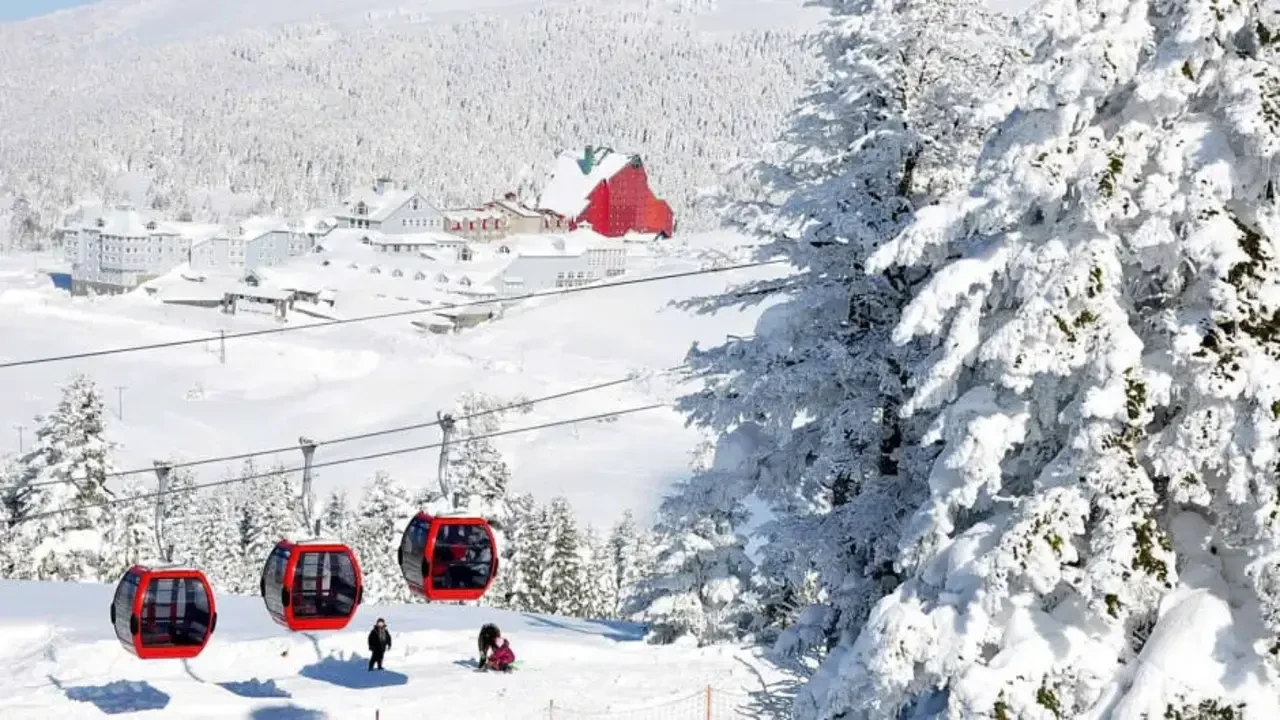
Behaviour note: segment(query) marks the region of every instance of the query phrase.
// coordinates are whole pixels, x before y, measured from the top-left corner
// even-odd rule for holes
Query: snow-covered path
[[[751,694],[777,677],[777,672],[749,652],[732,648],[653,647],[643,642],[636,626],[446,605],[363,607],[347,632],[293,635],[271,623],[258,598],[219,598],[219,624],[213,640],[200,656],[190,661],[140,661],[120,648],[106,619],[112,588],[100,584],[0,583],[0,714],[7,719],[92,718],[250,718],[254,719],[379,718],[547,718],[550,702],[570,717],[616,715],[646,717],[645,713],[626,713],[700,693],[708,684],[716,689],[717,717],[768,717],[751,709]],[[520,671],[507,675],[474,672],[475,634],[483,622],[497,622],[524,664]],[[365,638],[375,618],[384,616],[394,636],[384,672],[367,672]],[[664,708],[663,718],[704,718],[702,698]]]

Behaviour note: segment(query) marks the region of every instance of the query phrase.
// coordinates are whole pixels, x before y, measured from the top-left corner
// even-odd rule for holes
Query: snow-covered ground
[[[775,717],[761,691],[786,679],[751,652],[731,648],[653,647],[642,641],[639,627],[448,605],[362,607],[345,632],[294,635],[270,621],[259,598],[218,598],[219,621],[212,640],[199,657],[189,661],[136,659],[119,645],[106,616],[113,588],[101,584],[0,582],[0,713],[8,720],[46,720],[50,718],[232,718],[310,720],[325,718],[397,720],[411,718],[547,718],[552,702],[557,709],[551,717],[705,718],[705,687],[711,686],[713,718]],[[475,673],[476,630],[485,622],[498,623],[523,665],[515,674]],[[382,672],[367,672],[366,636],[376,617],[385,618],[394,638]]]
[[[668,303],[718,291],[743,280],[785,272],[775,266],[541,298],[509,310],[503,319],[453,335],[424,335],[401,318],[227,341],[225,366],[219,363],[217,342],[2,370],[0,389],[0,453],[18,450],[20,424],[29,442],[34,415],[53,409],[61,386],[76,372],[88,372],[103,390],[113,416],[107,434],[122,445],[115,458],[120,469],[148,467],[153,459],[169,456],[191,459],[294,445],[301,434],[318,440],[429,421],[467,390],[535,397],[679,365],[692,342],[714,343],[752,331],[759,310],[696,316]],[[513,489],[545,499],[564,494],[585,522],[607,524],[628,508],[645,520],[669,484],[687,475],[690,454],[702,438],[674,410],[660,410],[509,436],[496,440],[513,468]],[[71,298],[34,269],[49,265],[21,255],[0,260],[0,362],[212,335],[274,325],[270,318],[163,304],[140,293],[116,298]],[[511,417],[504,427],[534,425],[672,400],[686,389],[660,376],[535,406],[530,413]],[[435,450],[316,470],[316,490],[323,494],[336,485],[358,486],[383,468],[411,487],[436,483]],[[692,249],[642,262],[629,277],[695,270],[746,240],[730,233],[691,236]],[[429,428],[318,450],[316,462],[437,442],[439,429]],[[201,482],[219,480],[239,462],[196,468]],[[301,464],[300,451],[279,457],[287,467]]]

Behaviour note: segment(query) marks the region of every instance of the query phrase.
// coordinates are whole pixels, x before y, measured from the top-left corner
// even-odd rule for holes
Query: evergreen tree
[[[586,534],[586,567],[585,571],[586,591],[584,602],[587,618],[611,619],[617,617],[618,595],[617,580],[610,546],[594,528],[588,527]]]
[[[528,523],[522,526],[514,543],[520,569],[519,576],[511,607],[534,613],[551,613],[556,611],[555,601],[551,593],[551,559],[555,537],[551,511],[547,506],[535,506],[531,498],[529,504]]]
[[[200,566],[218,592],[230,594],[253,594],[258,592],[262,566],[259,566],[254,576],[250,578],[245,577],[241,531],[242,508],[240,501],[244,496],[238,493],[229,493],[220,488],[201,490],[195,500],[195,511],[188,526],[194,534],[180,545],[190,549],[190,554],[180,560]]]
[[[530,494],[517,494],[510,498],[508,504],[508,521],[502,533],[502,539],[499,545],[499,571],[486,597],[486,603],[496,607],[524,611],[530,610],[529,589],[527,575],[530,571],[538,573],[541,566],[533,564],[533,559],[525,555],[531,551],[527,538],[533,533],[538,507]]]
[[[155,510],[154,501],[136,501],[120,504],[115,511],[99,574],[99,579],[106,582],[115,582],[131,566],[146,560],[152,562],[162,560],[158,550],[155,528]],[[136,496],[145,493],[142,481],[135,475],[121,477],[119,486],[122,497]]]
[[[242,477],[252,478],[240,485],[242,567],[240,585],[249,588],[258,588],[264,563],[278,542],[283,539],[297,539],[302,532],[302,520],[299,512],[300,504],[290,476],[280,464],[265,472],[259,472],[250,460],[245,466]]]
[[[745,426],[719,439],[712,464],[675,488],[659,508],[659,550],[654,563],[654,571],[634,592],[627,613],[652,626],[650,641],[657,643],[671,642],[686,635],[694,635],[701,643],[728,640],[749,626],[757,597],[751,592],[754,565],[745,552],[746,539],[738,529],[747,521],[743,487],[752,480],[757,432],[754,426]]]
[[[348,542],[354,533],[354,512],[350,505],[347,493],[343,490],[335,489],[330,493],[325,502],[321,515],[321,533],[325,536]]]
[[[354,525],[353,546],[365,575],[364,597],[367,603],[383,603],[406,602],[410,599],[409,591],[396,561],[397,553],[404,529],[416,512],[406,488],[385,472],[378,472],[371,483],[367,485],[355,514]]]
[[[612,568],[613,577],[612,584],[616,591],[616,602],[610,613],[610,617],[622,617],[624,607],[630,606],[639,583],[648,565],[644,560],[649,553],[647,548],[642,546],[644,540],[635,522],[633,514],[628,510],[614,527],[608,539],[608,550]]]
[[[105,416],[100,393],[90,377],[80,375],[64,388],[56,411],[40,420],[33,447],[19,460],[20,476],[9,504],[16,525],[13,532],[14,576],[27,578],[69,580],[96,580],[111,530],[111,509],[103,506],[113,495],[104,487],[112,467],[108,456],[115,445],[105,439]]]
[[[190,468],[177,468],[170,471],[167,483],[168,494],[164,497],[163,528],[165,545],[172,546],[174,562],[190,563],[197,553],[198,541],[198,525],[195,519],[199,511],[197,491],[195,487],[198,478]]]
[[[951,717],[1237,717],[1236,703],[1247,703],[1246,717],[1280,714],[1275,694],[1221,678],[1253,675],[1266,687],[1278,677],[1268,640],[1280,630],[1280,556],[1275,539],[1277,392],[1275,166],[1280,70],[1276,9],[1257,2],[1222,3],[1211,0],[1084,2],[1052,0],[1039,5],[1030,90],[986,147],[971,186],[927,211],[867,260],[867,273],[927,268],[931,280],[916,289],[892,337],[898,344],[925,337],[934,353],[913,374],[906,414],[937,413],[931,441],[940,449],[910,524],[900,537],[902,586],[878,603],[858,638],[802,706],[802,717],[886,718],[909,712]],[[1233,657],[1189,665],[1187,651],[1211,637]],[[1258,608],[1256,630],[1241,628],[1241,604]]]
[[[575,516],[566,498],[553,498],[549,514],[552,539],[545,590],[550,612],[575,617],[586,617],[590,614],[588,567],[585,547]]]

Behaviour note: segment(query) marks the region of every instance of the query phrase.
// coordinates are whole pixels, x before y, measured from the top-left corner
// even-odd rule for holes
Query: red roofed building
[[[539,207],[570,219],[571,229],[581,223],[588,223],[595,232],[606,237],[619,237],[631,232],[658,234],[669,237],[674,234],[674,218],[670,207],[666,202],[655,197],[649,186],[647,174],[639,156],[615,152],[610,149],[587,146],[582,156],[564,152],[558,158],[550,179],[539,200]]]

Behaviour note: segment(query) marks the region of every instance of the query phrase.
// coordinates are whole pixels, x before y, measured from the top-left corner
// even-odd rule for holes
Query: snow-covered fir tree
[[[98,578],[108,582],[116,580],[131,566],[145,560],[150,561],[163,560],[158,548],[155,524],[155,500],[124,502],[114,508],[111,528],[104,547]],[[121,498],[139,496],[150,490],[136,474],[119,478],[118,489]]]
[[[559,497],[552,500],[549,510],[551,539],[547,573],[543,579],[548,607],[547,611],[557,614],[578,617],[587,617],[590,613],[589,567],[587,551],[581,532],[571,506],[565,498]]]
[[[242,587],[258,588],[263,566],[274,547],[281,539],[296,539],[304,533],[295,479],[279,464],[265,471],[260,470],[250,461],[246,461],[241,477],[250,478],[239,486],[241,530]]]
[[[586,562],[585,573],[586,589],[584,599],[586,610],[585,617],[604,619],[616,618],[619,593],[610,545],[595,529],[589,526],[585,534],[585,548]]]
[[[645,576],[650,566],[652,551],[636,523],[632,512],[628,510],[613,528],[607,541],[613,576],[613,585],[616,590],[616,602],[611,611],[611,617],[622,617],[623,609],[631,604],[633,596],[640,582]]]
[[[338,539],[346,539],[352,536],[354,521],[354,514],[348,495],[345,490],[335,489],[328,495],[321,512],[321,532],[322,536]]]
[[[349,540],[358,558],[365,575],[364,597],[368,603],[383,603],[406,602],[410,599],[409,590],[396,563],[397,553],[404,529],[417,511],[411,504],[408,490],[386,472],[378,472],[371,483],[366,487],[355,513],[352,535]]]
[[[172,547],[174,562],[189,562],[196,552],[198,536],[194,518],[198,515],[198,492],[195,487],[197,483],[197,475],[189,468],[177,468],[170,470],[167,482],[166,494],[164,498],[163,527],[165,551]]]
[[[551,559],[555,534],[550,506],[530,504],[530,511],[527,516],[528,522],[522,526],[515,540],[515,551],[519,557],[520,568],[519,581],[511,607],[534,613],[550,613],[555,611],[555,602],[551,592]]]
[[[748,517],[742,499],[753,472],[755,432],[742,427],[718,440],[712,463],[676,487],[659,508],[657,551],[651,575],[641,581],[626,612],[651,626],[650,642],[667,643],[691,634],[701,643],[727,640],[749,625],[757,603],[752,590],[754,565],[745,552],[746,538],[742,531]]]
[[[1273,717],[1280,714],[1274,640],[1280,628],[1280,550],[1275,471],[1280,423],[1280,340],[1276,334],[1278,267],[1275,154],[1280,147],[1280,15],[1273,4],[1203,0],[1082,2],[1049,0],[1038,6],[1031,89],[986,148],[971,188],[917,216],[911,227],[869,259],[866,272],[928,271],[892,336],[900,346],[924,337],[934,352],[914,375],[905,415],[938,414],[929,440],[940,449],[922,499],[900,539],[901,586],[875,607],[855,644],[798,706],[803,718],[863,718]]]
[[[757,281],[700,304],[703,310],[769,301],[753,335],[709,349],[695,348],[688,357],[696,375],[706,379],[706,389],[682,401],[694,422],[720,434],[738,433],[746,457],[740,480],[711,494],[693,482],[683,513],[688,527],[703,526],[703,535],[726,536],[698,505],[698,494],[720,506],[707,509],[731,515],[751,496],[768,506],[774,519],[758,530],[764,541],[754,585],[760,596],[750,626],[780,633],[777,649],[793,652],[850,643],[874,603],[896,585],[897,540],[907,510],[924,489],[910,480],[931,456],[913,440],[926,428],[927,418],[899,418],[910,389],[905,385],[920,346],[895,347],[888,339],[915,287],[929,278],[927,269],[900,269],[870,276],[860,271],[872,252],[910,223],[918,210],[965,182],[991,121],[982,107],[988,99],[1007,104],[1014,93],[1004,88],[1014,58],[1012,33],[1001,19],[973,0],[820,2],[834,12],[821,37],[827,69],[797,111],[775,161],[758,166],[762,190],[755,199],[730,205],[727,217],[765,240],[760,257],[785,257],[797,270],[786,278]],[[803,609],[813,599],[823,607]]]
[[[243,513],[239,502],[243,496],[229,492],[222,488],[200,490],[195,501],[192,514],[183,525],[195,534],[175,544],[189,554],[180,555],[175,552],[175,561],[193,564],[201,568],[217,591],[230,594],[250,594],[258,592],[261,564],[253,577],[246,577],[244,572],[243,549],[241,542],[241,518]]]
[[[105,416],[101,395],[91,378],[81,374],[64,387],[57,409],[39,420],[33,447],[19,459],[19,479],[9,503],[15,525],[10,539],[14,576],[22,578],[72,580],[96,580],[111,530],[112,509],[104,506],[113,496],[105,486],[112,467],[109,457],[114,445],[105,438]]]
[[[492,606],[515,610],[530,610],[529,586],[526,573],[540,573],[542,566],[534,563],[535,559],[527,555],[532,549],[527,540],[535,531],[534,525],[539,509],[531,494],[516,494],[509,498],[507,523],[502,533],[503,539],[499,546],[499,571],[485,598],[486,603]]]

